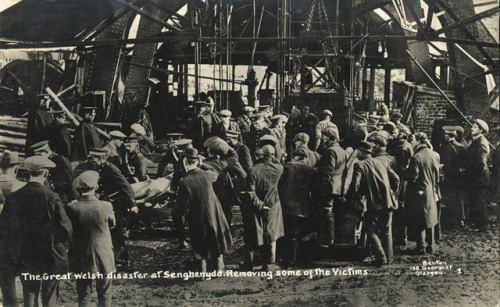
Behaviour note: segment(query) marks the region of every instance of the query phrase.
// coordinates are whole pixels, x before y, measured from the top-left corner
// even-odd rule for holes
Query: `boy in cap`
[[[474,123],[471,129],[472,142],[467,149],[464,156],[464,166],[465,170],[464,177],[466,189],[466,202],[467,206],[470,211],[470,221],[477,229],[481,231],[486,229],[488,221],[486,206],[488,199],[488,189],[490,182],[490,177],[488,165],[488,159],[490,152],[489,142],[484,135],[490,131],[487,123],[481,119],[477,119]]]
[[[371,158],[372,150],[372,144],[365,141],[361,141],[358,146],[357,157],[359,161],[354,166],[354,172],[348,194],[350,198],[365,199],[366,203],[366,213],[365,217],[366,229],[372,248],[375,258],[374,265],[378,266],[387,264],[391,262],[393,257],[392,234],[392,211],[398,208],[397,200],[394,194],[397,190],[399,185],[399,179],[397,175],[389,166],[379,160]]]
[[[72,200],[76,199],[77,195],[72,186],[73,181],[75,177],[70,161],[65,157],[53,152],[47,141],[41,141],[31,146],[31,149],[35,155],[44,157],[55,163],[55,167],[50,169],[47,181],[50,189],[51,189],[58,194],[63,204],[65,204]]]
[[[71,237],[72,227],[59,196],[50,190],[44,185],[49,173],[49,169],[55,167],[54,163],[45,157],[35,156],[25,159],[25,166],[30,176],[29,181],[25,186],[9,195],[6,199],[5,206],[0,217],[1,250],[10,254],[16,262],[9,264],[18,269],[18,273],[28,273],[32,275],[53,274],[64,274],[68,272],[68,260],[65,246]],[[21,278],[25,306],[36,306],[41,288],[43,306],[57,306],[59,281],[55,279],[45,280],[31,280],[27,278]]]
[[[443,131],[446,144],[441,154],[443,167],[442,166],[443,178],[441,185],[443,202],[446,206],[448,221],[455,226],[463,226],[465,221],[465,212],[463,194],[463,188],[464,188],[461,168],[463,164],[463,158],[466,148],[456,140],[457,133],[453,126],[444,126]]]
[[[291,154],[292,160],[285,165],[283,173],[279,181],[278,190],[283,211],[284,225],[286,244],[288,251],[285,255],[288,266],[294,266],[297,258],[300,239],[303,236],[306,229],[305,224],[309,222],[310,212],[310,199],[314,180],[313,179],[316,174],[316,169],[310,166],[307,157],[306,151],[302,148],[294,150]]]
[[[66,113],[62,110],[58,109],[51,112],[54,114],[54,121],[46,127],[46,134],[49,144],[53,151],[62,156],[68,159],[72,158],[71,157],[71,139],[68,128],[66,127],[67,121],[67,117]]]
[[[186,172],[179,184],[179,192],[178,201],[185,205],[188,213],[187,218],[189,222],[189,228],[192,250],[195,260],[199,261],[199,268],[201,272],[207,272],[208,268],[207,260],[217,260],[217,270],[220,271],[224,269],[223,254],[227,253],[233,244],[230,230],[219,201],[213,189],[213,184],[217,179],[217,172],[210,170],[203,170],[199,168],[200,163],[200,158],[197,150],[193,148],[184,150],[182,162]]]
[[[102,143],[99,134],[96,129],[92,123],[94,121],[96,114],[96,107],[84,107],[84,119],[76,129],[74,135],[72,150],[71,161],[81,161],[86,159],[90,148],[102,148]]]
[[[324,149],[324,145],[320,147],[321,143],[322,133],[321,133],[324,129],[332,127],[333,128],[338,129],[336,125],[330,121],[333,114],[330,110],[325,109],[322,113],[322,120],[316,124],[315,131],[315,135],[313,147],[311,149],[314,151],[323,152],[325,148]]]
[[[114,227],[116,222],[111,202],[97,200],[96,191],[98,187],[99,173],[94,171],[85,171],[76,178],[73,184],[75,190],[79,192],[80,196],[77,201],[69,203],[66,207],[66,212],[72,223],[73,227],[73,234],[68,254],[69,258],[71,271],[75,273],[84,273],[103,274],[105,278],[100,278],[96,279],[96,287],[99,306],[111,306],[112,286],[112,279],[106,278],[107,274],[116,272],[110,228]],[[78,304],[81,306],[90,304],[92,292],[92,279],[77,279],[76,284],[78,299]]]

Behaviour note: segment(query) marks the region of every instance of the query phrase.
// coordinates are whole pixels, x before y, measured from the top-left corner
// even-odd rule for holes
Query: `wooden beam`
[[[469,17],[461,21],[450,24],[442,28],[435,31],[435,35],[438,35],[447,31],[458,28],[458,27],[462,27],[466,25],[480,20],[491,16],[499,13],[499,8],[497,7],[492,9],[491,9],[475,15]]]
[[[181,29],[178,28],[169,24],[163,20],[157,17],[138,7],[124,0],[113,0],[124,5],[130,9],[138,14],[155,22],[161,25],[166,28],[175,32],[181,32]]]

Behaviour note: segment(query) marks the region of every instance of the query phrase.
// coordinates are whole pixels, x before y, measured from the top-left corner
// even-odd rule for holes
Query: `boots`
[[[253,270],[254,256],[254,252],[252,251],[250,251],[245,253],[245,259],[244,263],[240,264],[240,269],[243,271],[251,271]]]
[[[288,265],[293,267],[294,266],[295,266],[297,259],[299,243],[299,241],[297,238],[293,238],[290,243],[291,243],[290,247],[291,251],[290,252],[289,261]]]

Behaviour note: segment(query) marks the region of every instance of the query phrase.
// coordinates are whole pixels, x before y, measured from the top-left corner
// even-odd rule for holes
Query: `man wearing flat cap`
[[[374,265],[378,266],[387,264],[391,262],[393,257],[392,234],[392,211],[398,208],[398,204],[395,194],[399,185],[399,177],[387,164],[380,160],[370,157],[373,152],[371,143],[362,140],[358,145],[357,157],[359,161],[354,166],[354,172],[348,194],[352,198],[363,200],[366,204],[366,213],[365,217],[366,229],[372,248],[375,258]]]
[[[232,112],[228,110],[223,110],[219,112],[219,115],[221,122],[216,125],[215,128],[214,135],[219,137],[224,140],[228,137],[226,135],[228,131],[235,132],[240,132],[240,128],[236,122],[231,121]]]
[[[138,138],[135,136],[129,136],[124,139],[124,146],[125,150],[122,162],[120,169],[129,182],[133,183],[145,181],[148,179],[147,170],[147,165],[151,163],[139,150]]]
[[[320,155],[317,152],[313,151],[307,146],[309,141],[309,136],[305,133],[301,132],[296,134],[292,140],[295,149],[301,149],[305,151],[303,152],[306,152],[308,165],[313,166],[311,167],[316,167],[316,166],[320,159]]]
[[[344,147],[347,148],[347,147],[356,148],[359,142],[366,140],[368,136],[368,131],[366,127],[367,123],[366,118],[354,112],[353,121],[353,126],[347,134],[346,138],[344,142]]]
[[[135,123],[130,126],[130,137],[136,137],[138,140],[138,151],[144,154],[151,154],[153,150],[154,146],[153,140],[152,139],[147,133],[145,129],[142,125],[138,123]]]
[[[317,181],[315,187],[315,193],[318,198],[318,208],[320,231],[320,240],[323,246],[331,246],[334,241],[334,231],[335,227],[334,214],[334,207],[342,198],[343,194],[342,187],[342,175],[344,171],[348,157],[347,153],[339,144],[339,133],[337,129],[333,127],[325,128],[322,132],[322,141],[326,149],[317,166],[318,172]]]
[[[199,150],[203,149],[203,143],[208,137],[215,136],[215,128],[221,121],[220,117],[214,112],[215,103],[212,97],[207,97],[207,101],[205,108],[205,114],[196,121],[193,133],[193,143],[194,147],[199,149]]]
[[[463,165],[463,159],[466,149],[465,147],[456,140],[457,133],[453,126],[444,126],[443,131],[446,144],[441,154],[441,161],[443,165],[442,169],[443,175],[443,179],[441,183],[443,202],[446,206],[447,216],[450,223],[455,226],[462,226],[465,221],[465,212],[463,194],[464,184],[463,175],[460,169]]]
[[[0,159],[0,215],[1,213],[6,199],[11,193],[17,191],[27,183],[17,180],[16,175],[20,162],[18,152],[13,152],[9,150],[4,150]],[[2,235],[0,232],[0,287],[2,295],[2,301],[5,306],[18,306],[15,281],[16,273],[12,260],[13,258],[11,252],[7,247],[7,242],[2,241]]]
[[[286,257],[285,261],[288,266],[294,266],[298,256],[300,239],[306,234],[307,227],[305,226],[310,222],[311,212],[310,204],[311,198],[311,193],[314,182],[313,178],[316,174],[316,169],[309,165],[307,154],[305,149],[302,148],[294,150],[291,155],[292,160],[285,165],[283,173],[279,181],[278,189],[283,212],[285,236],[286,239],[284,243],[288,252],[285,253]]]
[[[241,116],[237,118],[237,122],[240,129],[241,135],[242,133],[243,142],[248,145],[249,138],[250,128],[252,124],[252,119],[251,121],[250,117],[253,113],[256,110],[252,107],[250,106],[246,106],[243,108],[243,112]]]
[[[96,196],[96,190],[98,187],[99,173],[95,171],[85,171],[76,178],[73,184],[75,190],[79,192],[80,196],[77,201],[69,203],[66,207],[66,212],[73,225],[73,234],[68,254],[71,271],[75,273],[101,273],[106,277],[108,273],[116,272],[110,228],[114,227],[116,222],[112,204],[106,201],[100,201]],[[107,278],[96,279],[96,287],[99,306],[111,306],[112,286],[111,284],[112,280]],[[76,285],[79,305],[90,304],[92,292],[92,279],[76,279]]]
[[[107,152],[107,160],[117,166],[121,165],[124,154],[123,140],[127,137],[123,132],[116,130],[109,132],[111,140],[103,147]]]
[[[58,194],[63,204],[65,204],[72,200],[76,199],[77,195],[72,186],[73,181],[75,177],[70,161],[65,157],[53,152],[47,141],[41,141],[31,146],[31,149],[34,153],[34,155],[41,156],[50,160],[55,163],[55,167],[50,169],[47,182],[49,186],[49,188]]]
[[[419,143],[416,147],[415,154],[411,157],[409,166],[405,174],[405,178],[408,183],[406,188],[405,203],[405,209],[408,219],[409,225],[415,228],[417,245],[414,252],[419,255],[432,254],[434,251],[435,226],[439,224],[439,219],[437,203],[441,197],[439,185],[440,181],[440,159],[439,154],[433,151],[429,141],[425,133],[420,133],[417,140]]]
[[[81,161],[86,159],[90,148],[102,148],[102,142],[98,133],[95,127],[92,123],[94,121],[96,114],[96,107],[83,107],[84,120],[80,124],[75,130],[72,147],[71,161]]]
[[[311,149],[320,153],[324,152],[325,147],[321,142],[322,136],[322,132],[324,129],[332,127],[333,128],[338,129],[336,125],[330,121],[333,114],[330,110],[325,109],[322,113],[322,120],[316,124],[315,131],[315,137],[313,146]]]
[[[1,250],[7,250],[16,262],[11,264],[18,269],[18,274],[29,273],[33,275],[51,274],[64,274],[69,271],[67,254],[65,245],[72,236],[72,227],[59,196],[44,186],[49,173],[49,169],[55,167],[54,163],[45,157],[34,156],[25,159],[25,166],[30,176],[29,182],[22,188],[10,194],[6,199],[5,206],[0,217]],[[25,306],[35,306],[38,301],[39,293],[41,287],[42,305],[47,306],[57,306],[59,281],[54,279],[40,281],[21,278]]]
[[[226,141],[236,152],[238,156],[238,160],[240,164],[247,174],[253,166],[253,162],[251,154],[249,149],[246,145],[241,142],[239,138],[241,133],[229,131],[226,135]]]
[[[71,140],[68,128],[67,127],[67,117],[66,113],[62,110],[58,109],[53,111],[52,114],[54,114],[54,121],[46,127],[46,133],[47,139],[52,150],[56,153],[69,159],[71,158]]]
[[[129,214],[137,214],[139,210],[135,202],[135,197],[134,192],[129,183],[119,169],[113,164],[108,162],[106,158],[106,150],[99,148],[91,148],[89,151],[88,161],[79,165],[75,170],[75,173],[80,173],[89,170],[97,171],[100,177],[98,191],[99,199],[106,201],[110,201],[113,205],[116,219],[116,225],[111,231],[116,263],[125,268],[129,266],[129,255],[127,247],[125,243],[128,224]]]
[[[490,177],[488,165],[488,160],[490,152],[489,142],[484,135],[490,131],[487,123],[481,119],[477,119],[472,126],[471,131],[472,141],[465,153],[464,158],[464,166],[465,170],[464,177],[466,189],[466,204],[470,212],[470,222],[479,230],[485,230],[488,222],[486,207],[488,195],[488,188],[490,184]]]
[[[274,135],[278,139],[280,147],[282,154],[284,153],[286,156],[286,135],[285,124],[286,118],[283,114],[278,114],[273,116],[270,118],[272,125],[271,123],[270,129]]]

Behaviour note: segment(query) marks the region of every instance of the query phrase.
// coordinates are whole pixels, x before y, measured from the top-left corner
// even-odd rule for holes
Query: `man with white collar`
[[[235,132],[240,132],[240,128],[236,122],[231,121],[232,112],[228,110],[223,110],[219,112],[219,115],[221,122],[216,125],[215,129],[214,134],[224,140],[226,140],[228,131]]]

